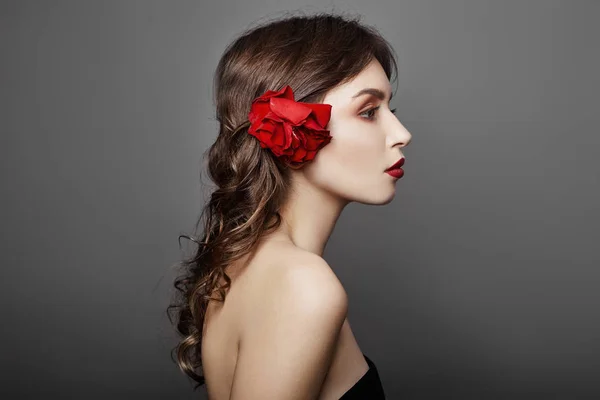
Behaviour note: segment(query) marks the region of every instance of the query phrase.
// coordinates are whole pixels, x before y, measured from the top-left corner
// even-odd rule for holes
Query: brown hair
[[[251,252],[263,235],[276,229],[281,223],[280,210],[286,198],[290,182],[290,168],[266,149],[262,149],[257,139],[247,133],[247,116],[253,99],[270,90],[279,90],[287,84],[293,89],[296,101],[320,103],[329,90],[352,79],[374,59],[378,60],[390,81],[393,73],[398,76],[394,50],[375,28],[361,24],[358,17],[346,17],[329,13],[319,13],[311,15],[290,15],[247,30],[227,47],[216,68],[214,88],[219,133],[215,141],[208,150],[208,174],[216,186],[202,212],[196,226],[196,232],[204,219],[202,239],[180,234],[199,246],[195,256],[180,263],[183,273],[175,279],[175,302],[166,310],[171,322],[170,309],[176,310],[176,329],[182,337],[175,349],[179,368],[198,383],[195,389],[205,383],[204,377],[198,372],[201,367],[201,346],[204,318],[209,299],[224,302],[231,280],[224,269],[235,260]],[[220,297],[211,297],[215,291]]]

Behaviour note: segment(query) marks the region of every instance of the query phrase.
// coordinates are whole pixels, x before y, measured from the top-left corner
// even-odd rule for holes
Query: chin
[[[371,193],[367,196],[362,196],[354,201],[356,201],[362,204],[373,205],[385,205],[390,203],[394,199],[395,195],[395,188],[390,191],[383,191],[376,193]]]
[[[395,191],[388,195],[387,197],[383,198],[381,202],[375,204],[382,205],[386,205],[390,203],[391,203],[395,196]]]

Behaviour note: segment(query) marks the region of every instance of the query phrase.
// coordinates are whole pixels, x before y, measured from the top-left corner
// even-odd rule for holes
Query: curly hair
[[[287,84],[293,88],[296,101],[321,103],[329,90],[352,79],[374,59],[379,60],[389,80],[398,73],[395,53],[391,46],[374,27],[362,24],[359,16],[350,17],[328,13],[319,13],[311,15],[288,15],[246,30],[226,48],[217,66],[214,78],[214,93],[219,130],[217,138],[204,155],[208,154],[207,169],[210,178],[216,185],[202,211],[195,228],[196,234],[179,236],[194,242],[198,247],[194,256],[177,264],[181,273],[174,281],[174,300],[167,310],[169,319],[176,327],[181,339],[172,352],[176,354],[176,362],[181,371],[197,382],[196,389],[206,383],[201,373],[201,347],[205,313],[210,300],[224,302],[232,279],[226,272],[226,267],[236,260],[253,251],[260,238],[276,229],[281,223],[281,210],[290,189],[290,166],[278,159],[267,149],[263,149],[255,138],[247,133],[247,116],[253,99],[270,90],[278,90]],[[171,312],[175,313],[175,322],[171,317]],[[204,229],[198,234],[200,225]]]

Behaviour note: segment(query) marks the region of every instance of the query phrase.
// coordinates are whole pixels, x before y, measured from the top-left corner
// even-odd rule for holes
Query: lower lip
[[[401,178],[404,174],[404,172],[402,168],[396,168],[398,169],[393,169],[385,172],[392,176],[396,178]]]

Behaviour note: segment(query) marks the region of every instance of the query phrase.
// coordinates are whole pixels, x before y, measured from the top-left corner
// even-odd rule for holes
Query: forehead
[[[361,90],[367,88],[374,88],[379,89],[385,93],[388,99],[392,91],[390,83],[380,63],[375,58],[356,76],[351,80],[328,91],[322,103],[342,105],[351,103],[354,99],[353,96]]]

